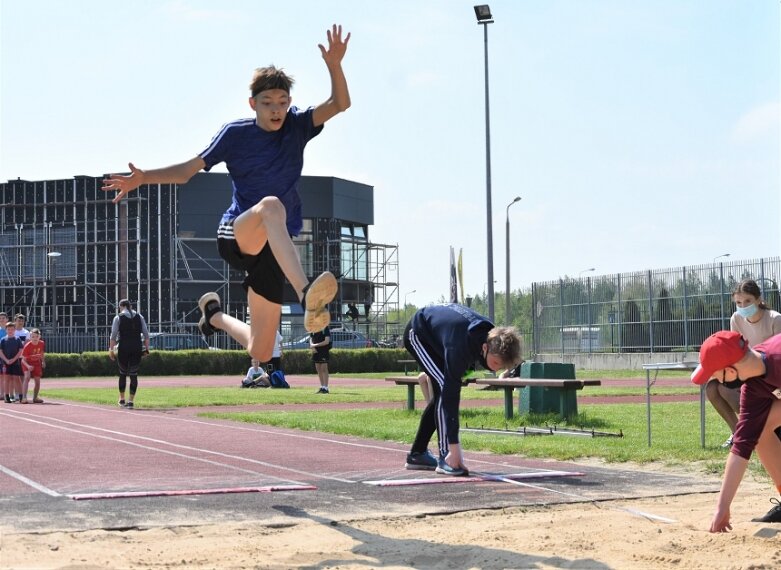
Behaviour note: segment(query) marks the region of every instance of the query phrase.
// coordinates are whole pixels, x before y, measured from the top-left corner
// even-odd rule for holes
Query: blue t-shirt
[[[3,353],[8,359],[14,358],[22,349],[24,344],[19,338],[15,337],[6,337],[0,339],[0,349]]]
[[[222,222],[231,221],[269,195],[278,197],[286,208],[287,218],[286,222],[288,233],[293,236],[298,235],[302,227],[301,201],[298,192],[298,185],[303,167],[303,151],[308,142],[322,131],[322,125],[314,128],[312,116],[314,107],[302,111],[292,105],[288,110],[284,124],[279,131],[269,132],[258,127],[254,117],[231,122],[225,125],[213,139],[208,147],[199,154],[206,164],[205,170],[209,171],[213,166],[221,162],[225,163],[232,179],[233,195],[231,206],[222,217]]]

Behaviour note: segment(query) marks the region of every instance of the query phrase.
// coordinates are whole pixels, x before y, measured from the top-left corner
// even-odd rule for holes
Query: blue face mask
[[[743,317],[748,319],[748,318],[752,317],[756,314],[758,309],[757,305],[752,303],[752,304],[745,307],[737,307],[736,309],[738,314]]]

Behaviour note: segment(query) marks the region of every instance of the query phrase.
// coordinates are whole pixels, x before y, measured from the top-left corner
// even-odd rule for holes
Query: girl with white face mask
[[[781,313],[768,308],[761,297],[761,291],[755,280],[745,279],[733,290],[733,300],[736,306],[736,311],[730,319],[730,330],[741,333],[748,342],[750,347],[754,346],[781,332]]]
[[[769,309],[761,298],[761,290],[755,281],[751,279],[745,279],[736,286],[732,293],[733,300],[737,308],[730,320],[730,330],[740,333],[748,342],[751,348],[777,334],[781,334],[781,313]],[[734,433],[738,419],[740,392],[739,386],[735,386],[731,389],[729,385],[711,381],[706,386],[706,395],[713,406]],[[731,434],[722,447],[729,448],[732,444]]]

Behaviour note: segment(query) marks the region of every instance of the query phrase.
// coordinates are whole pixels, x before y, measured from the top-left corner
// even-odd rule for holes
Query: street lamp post
[[[507,205],[506,210],[506,288],[505,311],[505,323],[510,326],[512,322],[511,318],[510,281],[510,233],[509,208],[514,204],[520,201],[522,197],[515,197],[512,202]]]
[[[404,301],[404,309],[405,321],[409,320],[408,319],[407,314],[407,297],[412,294],[416,293],[416,290],[413,290],[406,293],[405,292]]]
[[[57,301],[56,269],[56,261],[61,255],[61,253],[56,251],[52,251],[46,254],[50,261],[50,269],[52,285],[52,312],[53,326],[58,328]]]
[[[583,273],[592,272],[596,271],[594,267],[580,271],[579,274],[579,278],[581,277]]]
[[[486,137],[486,209],[487,231],[487,272],[488,294],[488,315],[490,320],[494,322],[494,286],[492,221],[491,180],[490,126],[489,91],[488,50],[488,43],[487,24],[493,23],[490,7],[486,5],[476,5],[474,9],[478,25],[484,25],[484,58],[485,80],[485,115]]]
[[[726,328],[725,323],[725,314],[724,299],[725,293],[724,288],[724,284],[723,263],[719,263],[719,284],[720,316],[721,324],[722,328]],[[715,264],[717,259],[729,257],[732,254],[728,253],[723,254],[713,258],[713,264]]]

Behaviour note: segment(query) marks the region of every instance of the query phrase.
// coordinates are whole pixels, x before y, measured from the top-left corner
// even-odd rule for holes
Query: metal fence
[[[77,353],[98,351],[107,351],[109,344],[110,326],[96,328],[93,332],[74,331],[64,328],[42,328],[41,331],[48,353]],[[152,349],[165,349],[209,346],[213,348],[238,350],[243,348],[224,332],[219,331],[213,336],[205,339],[195,327],[177,326],[161,331],[151,333],[152,337]],[[333,323],[329,326],[335,335],[339,331],[350,333],[353,347],[373,346],[379,348],[400,347],[398,340],[402,330],[397,323],[388,324],[380,322],[374,323],[347,324]],[[302,326],[281,328],[283,343],[294,342],[309,336]],[[156,342],[154,337],[159,336],[158,342],[165,337],[176,337],[177,343]]]
[[[762,290],[764,300],[770,308],[781,311],[781,298],[778,285],[781,265],[778,257],[674,268],[536,283],[532,287],[532,314],[534,353],[605,353],[690,351],[696,348],[713,332],[729,328],[729,319],[735,309],[731,296],[732,290],[742,279],[753,278]]]

